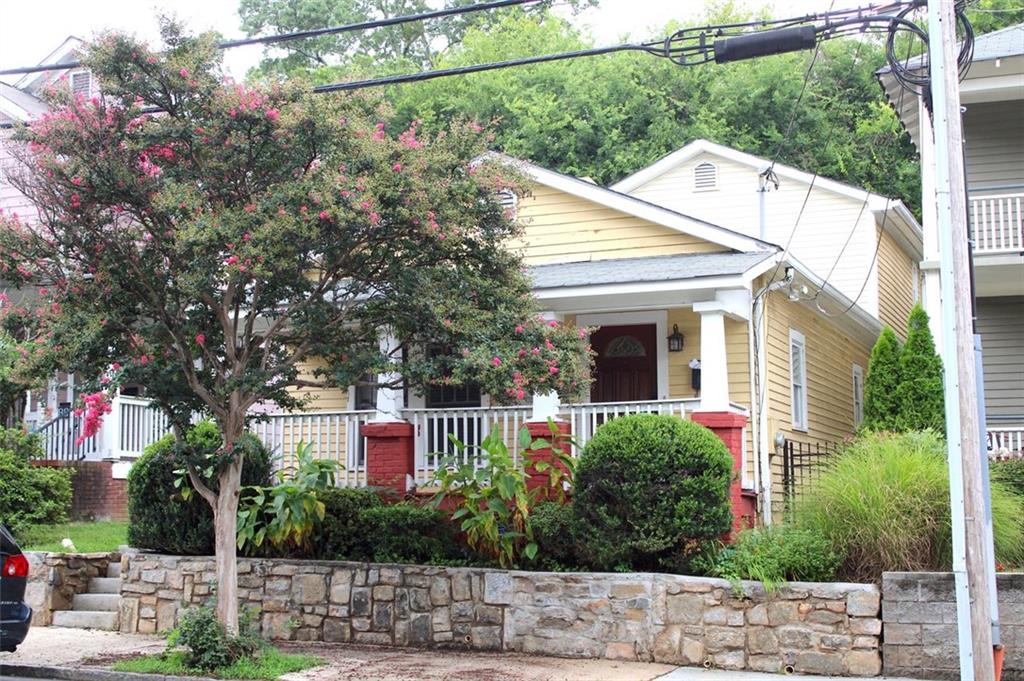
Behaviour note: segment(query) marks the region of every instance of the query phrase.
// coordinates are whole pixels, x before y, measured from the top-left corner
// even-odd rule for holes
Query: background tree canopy
[[[885,63],[880,43],[838,39],[822,46],[801,104],[795,104],[812,54],[804,52],[718,66],[683,68],[649,55],[624,53],[463,76],[388,88],[385,96],[397,107],[396,130],[418,118],[426,129],[437,129],[454,116],[496,122],[494,148],[553,169],[608,185],[699,137],[761,156],[779,156],[779,161],[900,199],[919,211],[920,185],[916,151],[882,95],[873,73]],[[595,41],[564,20],[549,14],[544,3],[528,10],[504,10],[400,28],[294,43],[262,62],[261,73],[310,72],[320,82],[462,65],[592,47]],[[419,11],[439,5],[422,0],[241,0],[240,12],[246,32],[292,30]],[[1016,0],[977,0],[968,10],[978,35],[1024,21],[1024,10]],[[756,14],[739,3],[726,1],[710,5],[706,15],[688,24],[749,20]],[[670,23],[658,36],[634,36],[645,39],[667,35],[679,27]],[[791,120],[794,124],[791,139],[779,149]],[[574,10],[598,0],[572,0]],[[445,0],[446,7],[470,0]]]

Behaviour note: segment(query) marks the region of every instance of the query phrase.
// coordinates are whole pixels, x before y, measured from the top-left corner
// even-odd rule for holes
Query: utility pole
[[[958,83],[956,23],[954,0],[928,0],[930,82],[935,142],[935,171],[940,263],[945,407],[952,521],[953,566],[956,592],[961,679],[967,681],[993,681],[994,671],[989,597],[992,586],[986,560],[985,504],[976,381],[967,224],[963,136]]]

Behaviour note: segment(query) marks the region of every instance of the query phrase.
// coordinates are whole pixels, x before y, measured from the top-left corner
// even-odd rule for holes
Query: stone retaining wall
[[[27,552],[25,555],[29,562],[29,572],[24,601],[33,609],[32,626],[47,626],[52,623],[52,611],[71,609],[73,595],[86,592],[90,578],[106,576],[108,563],[118,560],[116,553],[84,553],[72,554]]]
[[[960,679],[954,579],[952,573],[914,572],[894,572],[883,574],[884,667],[887,675],[933,679]],[[997,583],[1002,642],[1006,649],[1003,680],[1024,680],[1024,573],[997,574]]]
[[[744,583],[738,596],[725,580],[654,574],[548,573],[339,562],[239,559],[240,604],[255,609],[264,636],[281,639],[502,650],[562,656],[638,660],[695,665],[706,663],[722,668],[780,671],[791,665],[798,672],[873,676],[881,672],[879,590],[873,585],[792,583],[767,596],[759,583]],[[184,604],[201,604],[210,598],[215,579],[213,558],[126,554],[122,559],[121,631],[147,633],[172,628]]]

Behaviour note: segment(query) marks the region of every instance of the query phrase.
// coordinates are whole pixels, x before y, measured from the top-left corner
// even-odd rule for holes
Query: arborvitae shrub
[[[863,428],[874,430],[894,430],[899,412],[899,401],[896,393],[900,382],[900,361],[901,344],[894,331],[886,326],[881,333],[871,352],[864,388],[864,410]]]
[[[945,433],[945,424],[942,362],[936,352],[935,345],[929,326],[929,317],[919,303],[913,309],[908,320],[908,335],[899,357],[899,372],[900,380],[896,393],[899,406],[898,415],[894,429],[905,432],[930,428],[941,433]]]

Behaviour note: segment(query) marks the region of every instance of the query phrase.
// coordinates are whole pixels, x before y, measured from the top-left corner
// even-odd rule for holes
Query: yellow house
[[[567,323],[596,328],[590,339],[597,354],[589,402],[556,405],[539,395],[532,406],[494,406],[474,388],[443,388],[420,394],[362,388],[319,391],[303,414],[276,415],[255,426],[257,434],[286,453],[301,439],[316,443],[320,454],[344,462],[343,483],[365,482],[365,455],[359,425],[375,418],[403,419],[413,425],[416,484],[428,483],[451,434],[472,442],[498,427],[510,443],[530,415],[556,414],[568,422],[581,445],[606,419],[626,413],[651,412],[685,416],[694,412],[733,412],[747,417],[742,456],[742,487],[758,494],[761,517],[768,522],[780,510],[784,492],[783,442],[836,443],[853,434],[861,417],[864,378],[870,349],[884,323],[901,330],[918,293],[921,229],[903,203],[781,165],[763,159],[698,140],[609,188],[509,158],[534,182],[530,194],[510,204],[524,228],[522,240],[508,246],[521,252],[533,278],[535,294],[548,315]]]

